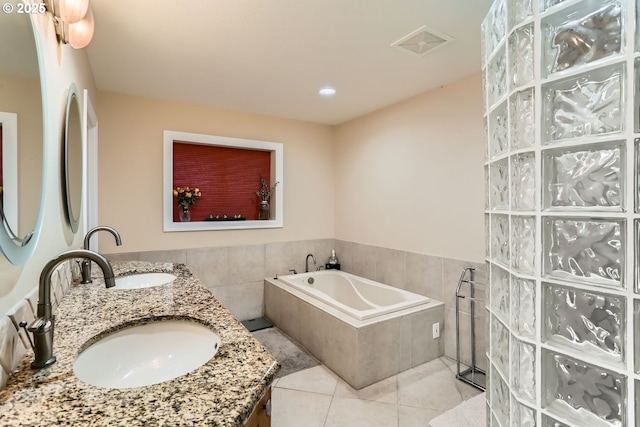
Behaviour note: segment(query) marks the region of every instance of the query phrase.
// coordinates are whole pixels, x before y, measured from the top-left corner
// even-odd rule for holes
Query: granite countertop
[[[54,354],[58,361],[50,367],[33,371],[29,366],[34,354],[29,352],[0,395],[0,424],[4,426],[59,426],[63,425],[122,426],[191,426],[195,425],[242,426],[280,369],[278,362],[213,296],[207,288],[182,264],[123,262],[112,264],[116,276],[147,272],[170,272],[178,277],[173,283],[157,287],[135,290],[105,289],[98,266],[93,266],[94,284],[72,286],[57,311],[54,338]],[[115,330],[153,320],[153,319],[190,319],[209,326],[221,337],[221,345],[214,358],[189,374],[160,384],[130,389],[109,389],[94,387],[75,378],[72,367],[75,357],[86,345]]]

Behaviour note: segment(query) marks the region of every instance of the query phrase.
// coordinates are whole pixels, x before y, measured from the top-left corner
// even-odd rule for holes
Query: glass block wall
[[[640,329],[640,63],[640,0],[495,0],[482,25],[482,61],[487,142],[485,165],[486,183],[485,222],[490,290],[487,300],[488,359],[487,424],[493,426],[640,426]]]

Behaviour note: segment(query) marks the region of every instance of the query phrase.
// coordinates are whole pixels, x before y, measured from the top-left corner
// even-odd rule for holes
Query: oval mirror
[[[43,73],[37,39],[29,14],[4,13],[0,15],[0,55],[7,60],[0,61],[0,185],[2,192],[0,199],[0,248],[10,262],[17,265],[24,264],[33,252],[38,238],[42,215],[42,205],[45,147],[44,128],[44,107],[41,77]],[[9,1],[15,8],[19,1]]]
[[[82,194],[82,156],[83,150],[81,121],[77,90],[73,83],[69,90],[66,110],[65,123],[63,146],[63,190],[65,209],[67,220],[73,232],[77,232],[79,223]]]

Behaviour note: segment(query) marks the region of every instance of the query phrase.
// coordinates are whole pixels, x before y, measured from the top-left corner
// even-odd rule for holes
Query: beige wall
[[[77,51],[66,45],[60,46],[57,41],[50,14],[32,15],[42,50],[42,59],[44,66],[44,104],[47,115],[44,128],[46,143],[45,152],[46,160],[44,165],[46,181],[43,198],[43,216],[40,236],[34,254],[24,266],[15,266],[8,263],[4,258],[0,256],[0,313],[5,313],[37,285],[42,266],[57,254],[67,249],[80,247],[82,243],[83,225],[74,236],[66,225],[63,212],[60,173],[61,158],[60,153],[60,143],[68,90],[71,83],[75,83],[80,93],[87,88],[93,96],[95,88],[91,70],[84,51]],[[84,100],[81,96],[80,109],[84,104]]]
[[[483,221],[484,201],[484,128],[482,116],[481,75],[477,74],[447,86],[418,96],[339,126],[336,130],[335,182],[336,224],[335,238],[378,246],[476,262],[484,262],[484,225]]]
[[[334,232],[334,170],[333,127],[263,116],[112,93],[100,93],[97,109],[99,124],[99,223],[115,227],[121,233],[123,245],[118,247],[109,235],[100,237],[100,251],[107,253],[131,252],[251,244],[332,237]],[[276,142],[284,144],[284,229],[214,231],[165,233],[162,226],[163,130],[170,130]]]

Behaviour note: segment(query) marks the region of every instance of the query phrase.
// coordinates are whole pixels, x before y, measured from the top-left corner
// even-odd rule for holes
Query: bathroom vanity
[[[183,264],[129,262],[112,264],[116,276],[153,272],[166,272],[176,276],[174,282],[144,289],[105,289],[99,268],[93,271],[93,284],[72,286],[57,310],[54,337],[54,353],[58,362],[47,368],[35,371],[29,367],[34,355],[29,352],[0,395],[1,424],[14,426],[101,425],[151,426],[156,425],[199,425],[263,427],[269,426],[270,386],[280,368],[275,358],[219,303],[199,280]],[[131,326],[167,320],[192,321],[208,327],[220,337],[220,346],[212,359],[185,375],[158,384],[133,388],[105,388],[92,386],[78,379],[74,373],[73,365],[77,355],[93,343],[116,331]]]

